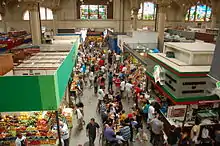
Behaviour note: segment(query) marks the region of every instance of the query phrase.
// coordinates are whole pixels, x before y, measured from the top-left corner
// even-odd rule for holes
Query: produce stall
[[[4,53],[7,49],[7,44],[0,44],[0,53]]]
[[[22,63],[13,70],[14,76],[6,76],[0,77],[0,84],[4,86],[0,90],[2,96],[8,98],[3,98],[0,104],[0,111],[2,115],[0,119],[0,138],[1,146],[13,146],[15,138],[16,132],[20,132],[27,137],[30,145],[37,145],[46,146],[61,144],[61,138],[59,124],[59,120],[67,123],[68,127],[72,128],[73,111],[60,104],[66,99],[66,89],[68,89],[68,82],[72,72],[72,69],[75,65],[75,61],[79,44],[79,39],[76,39],[68,52],[40,52],[30,58],[25,58]],[[48,66],[54,65],[51,67],[55,70],[49,70]],[[39,73],[42,68],[47,72]],[[16,86],[12,93],[10,88]],[[50,58],[50,63],[46,60]]]
[[[12,32],[8,32],[6,35],[5,33],[0,35],[0,44],[4,44],[7,45],[7,49],[12,49],[12,48],[22,44],[25,43],[29,43],[31,40],[31,35],[29,34],[25,31],[10,31]]]
[[[1,113],[0,122],[0,145],[2,146],[6,146],[8,145],[13,146],[16,138],[16,133],[19,132],[26,136],[29,145],[56,145],[57,143],[57,130],[55,130],[56,124],[56,116],[54,111],[45,111],[41,112],[30,112],[8,113]],[[59,113],[59,119],[67,124],[69,128],[72,128],[72,123],[73,113],[72,109],[66,108],[62,109],[61,108],[62,113]]]
[[[103,32],[99,32],[88,30],[86,36],[87,36],[86,39],[86,43],[93,42],[100,43],[98,42],[103,42],[103,38],[104,40],[103,36]]]

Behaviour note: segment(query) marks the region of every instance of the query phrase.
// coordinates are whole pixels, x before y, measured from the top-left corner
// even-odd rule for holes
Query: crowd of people
[[[89,137],[90,145],[93,145],[96,134],[94,129],[102,127],[103,140],[105,144],[116,145],[123,143],[127,144],[131,142],[138,142],[144,145],[149,140],[143,125],[143,118],[148,123],[149,127],[153,126],[156,131],[155,135],[162,132],[162,121],[158,131],[158,125],[155,119],[155,124],[151,124],[154,118],[158,119],[155,113],[153,104],[149,104],[148,100],[144,100],[149,96],[146,91],[146,86],[144,72],[146,71],[142,65],[133,63],[130,57],[122,59],[121,55],[117,54],[110,50],[106,50],[98,47],[95,47],[91,42],[89,45],[81,46],[78,53],[78,62],[76,68],[74,68],[74,76],[79,75],[78,81],[73,82],[74,88],[71,93],[74,98],[76,106],[76,110],[79,127],[79,129],[82,129],[84,124],[83,116],[83,105],[81,101],[79,93],[82,93],[85,86],[89,88],[93,88],[94,94],[97,98],[97,105],[96,112],[99,113],[102,120],[101,126],[94,122],[95,120],[91,118],[91,122],[86,127]],[[122,103],[128,104],[130,108],[124,108]]]
[[[164,124],[160,118],[159,113],[159,108],[157,102],[149,100],[150,98],[149,92],[146,86],[145,68],[140,64],[135,64],[132,57],[128,56],[127,57],[117,54],[113,51],[100,48],[99,45],[95,46],[93,42],[86,45],[82,45],[79,50],[78,55],[78,60],[77,65],[74,69],[74,76],[79,76],[77,81],[74,81],[72,93],[75,102],[79,127],[80,131],[85,123],[83,119],[84,115],[83,110],[83,105],[80,98],[83,94],[84,87],[93,88],[94,95],[94,99],[97,99],[97,103],[96,112],[101,115],[102,123],[96,123],[94,117],[86,127],[88,137],[90,146],[93,146],[96,138],[96,129],[103,129],[97,133],[102,133],[102,140],[105,145],[116,145],[132,143],[139,143],[143,145],[150,143],[157,146],[168,144],[173,146],[180,145],[195,145],[198,139],[198,127],[193,126],[193,128],[190,135],[185,132],[181,132],[181,130],[176,130],[176,126],[171,126],[168,135],[165,136],[164,131]],[[203,134],[202,142],[205,144],[209,137],[208,137]],[[146,134],[146,130],[150,132],[150,134]],[[206,129],[202,130],[207,133]],[[122,105],[126,103],[126,107]],[[197,130],[197,132],[192,132]]]

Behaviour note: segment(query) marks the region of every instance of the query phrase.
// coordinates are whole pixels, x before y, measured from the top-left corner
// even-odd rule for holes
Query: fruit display
[[[50,128],[56,125],[55,114],[54,112],[31,112],[29,113],[9,114],[1,114],[4,116],[0,116],[0,146],[14,146],[16,137],[16,133],[19,132],[23,134],[27,138],[29,145],[55,145],[57,141],[57,131]],[[64,119],[66,118],[62,116],[60,113],[59,117],[60,119]],[[65,121],[69,121],[69,117],[67,116],[67,120]],[[64,114],[67,115],[66,113]]]
[[[87,44],[89,42],[102,42],[103,41],[103,37],[99,36],[87,36],[86,40]]]
[[[71,108],[64,108],[62,112],[62,114],[65,118],[68,126],[68,128],[72,128],[73,126],[72,122],[73,124],[73,109]]]

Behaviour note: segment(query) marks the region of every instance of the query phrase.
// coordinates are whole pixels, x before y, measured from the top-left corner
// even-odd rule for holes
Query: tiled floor
[[[82,100],[85,106],[84,108],[84,112],[85,116],[84,119],[87,125],[91,118],[95,118],[97,123],[101,124],[101,120],[99,115],[96,112],[97,99],[94,95],[93,93],[93,89],[90,89],[86,88],[84,92],[84,97],[83,95]],[[74,125],[71,134],[70,142],[70,146],[77,146],[80,144],[84,146],[88,146],[88,137],[87,139],[86,134],[85,125],[84,128],[82,131],[78,132],[77,127],[77,122],[78,121],[74,120]],[[150,146],[152,145],[148,143],[146,144],[141,144],[143,145],[136,143],[138,142],[133,142],[135,143],[131,143],[130,146]],[[128,105],[127,103],[123,103],[124,107],[126,111],[131,111],[129,110],[132,105]],[[99,137],[98,135],[95,142],[95,146],[102,146],[101,142],[99,145]]]

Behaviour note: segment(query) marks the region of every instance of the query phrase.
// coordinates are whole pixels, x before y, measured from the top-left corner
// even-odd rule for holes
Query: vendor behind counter
[[[152,99],[151,98],[150,102],[155,102],[155,109],[158,113],[159,112],[161,119],[164,124],[164,131],[168,136],[171,127],[174,126],[175,126],[179,134],[181,131],[186,133],[190,136],[191,130],[192,132],[192,127],[196,124],[195,122],[196,120],[198,124],[199,122],[200,129],[198,137],[198,139],[201,139],[202,137],[202,132],[203,128],[207,128],[209,130],[209,134],[212,139],[215,139],[215,129],[219,127],[220,127],[219,120],[218,121],[219,113],[219,108],[215,108],[215,107],[209,105],[211,104],[203,105],[196,105],[198,106],[192,105],[188,105],[187,110],[186,120],[184,126],[183,125],[184,117],[180,118],[168,118],[167,112],[169,107],[172,106],[172,102],[171,104],[170,102],[165,100],[158,102],[158,100]]]

